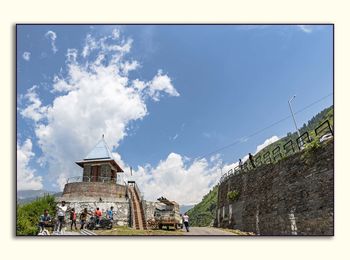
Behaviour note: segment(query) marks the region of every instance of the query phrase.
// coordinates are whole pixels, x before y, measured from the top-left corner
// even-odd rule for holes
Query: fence
[[[257,156],[254,160],[255,167],[251,163],[249,160],[245,161],[242,166],[243,167],[238,166],[233,169],[234,170],[230,169],[227,173],[223,174],[219,181],[219,185],[228,178],[233,175],[239,174],[243,172],[246,172],[252,169],[260,166],[265,164],[269,164],[280,160],[285,157],[295,153],[304,149],[305,145],[311,142],[312,140],[310,136],[309,132],[305,132],[298,137],[298,138],[293,141],[293,139],[288,140],[282,147],[278,146],[273,149],[271,154],[269,150],[263,154]],[[330,123],[329,120],[326,120],[317,127],[314,130],[316,138],[320,141],[321,138],[327,134],[334,136],[334,132]],[[298,147],[298,149],[294,148]]]
[[[117,178],[105,177],[98,177],[80,176],[76,176],[68,178],[66,183],[84,182],[94,182],[111,183],[117,183]]]

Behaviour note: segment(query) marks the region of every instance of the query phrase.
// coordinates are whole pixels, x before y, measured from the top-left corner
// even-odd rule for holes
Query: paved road
[[[190,227],[190,232],[186,232],[185,228],[184,230],[183,228],[184,235],[195,236],[215,235],[224,236],[234,236],[235,234],[233,233],[224,231],[216,228],[208,227]]]

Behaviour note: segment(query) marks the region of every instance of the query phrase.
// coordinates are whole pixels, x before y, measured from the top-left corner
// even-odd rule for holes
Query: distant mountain
[[[52,195],[56,197],[59,196],[61,196],[62,193],[61,192],[42,190],[21,190],[17,191],[17,203],[19,204],[23,204],[31,202],[35,200],[44,196],[45,195]]]
[[[194,205],[180,205],[180,214],[183,214],[194,207]]]

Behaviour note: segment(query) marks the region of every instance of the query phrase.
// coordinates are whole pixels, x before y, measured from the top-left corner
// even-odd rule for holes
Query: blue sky
[[[19,189],[42,188],[59,191],[67,177],[81,174],[81,169],[73,163],[83,158],[104,133],[119,163],[126,169],[131,165],[135,170],[134,178],[139,182],[147,199],[153,199],[164,194],[182,203],[196,203],[218,181],[221,165],[226,171],[249,152],[256,152],[258,146],[269,140],[277,140],[295,129],[291,118],[231,147],[203,158],[202,156],[243,138],[289,115],[288,101],[294,94],[293,109],[297,111],[333,92],[333,26],[306,26],[286,25],[282,26],[204,25],[54,25],[18,25],[17,30],[17,123],[18,185]],[[295,116],[299,127],[322,109],[333,104],[332,95]],[[190,192],[194,185],[198,185],[198,191],[186,196],[181,193]]]

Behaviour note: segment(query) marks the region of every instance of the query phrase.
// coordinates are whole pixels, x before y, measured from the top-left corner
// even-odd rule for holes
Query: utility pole
[[[288,101],[289,107],[291,112],[295,127],[299,137],[300,137],[300,133],[298,128],[297,125],[293,110],[291,104],[292,100],[297,96],[295,95]]]

